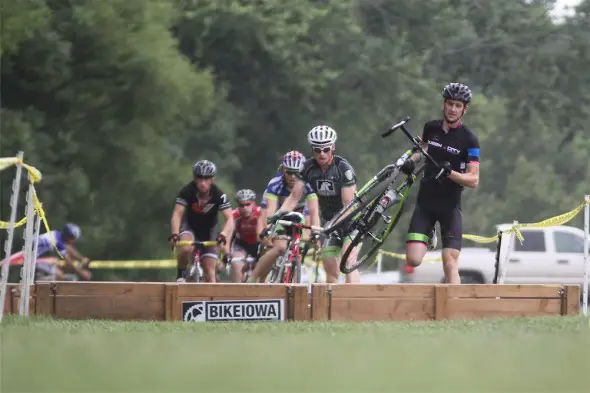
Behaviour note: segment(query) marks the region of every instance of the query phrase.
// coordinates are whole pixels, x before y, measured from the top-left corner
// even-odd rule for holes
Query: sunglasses
[[[244,207],[248,207],[252,205],[252,203],[238,203],[238,206],[243,208]]]
[[[195,176],[196,179],[207,180],[211,179],[214,177],[212,176]]]
[[[326,147],[322,148],[318,147],[313,147],[312,150],[316,153],[327,153],[331,151],[332,149],[331,145],[330,147]]]
[[[285,174],[291,176],[299,175],[298,174],[299,172],[297,171],[285,171]]]

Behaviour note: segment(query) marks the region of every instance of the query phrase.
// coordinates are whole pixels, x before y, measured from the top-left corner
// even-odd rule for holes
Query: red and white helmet
[[[301,171],[306,160],[303,154],[297,151],[289,151],[283,156],[281,166],[287,170],[294,171]]]

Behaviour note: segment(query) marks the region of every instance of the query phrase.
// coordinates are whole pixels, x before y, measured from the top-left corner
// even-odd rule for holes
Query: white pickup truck
[[[519,229],[525,239],[522,245],[516,237],[510,251],[504,283],[521,284],[582,284],[584,271],[584,231],[575,227],[565,226],[557,226],[542,228],[525,228]],[[459,261],[459,267],[462,283],[493,283],[495,273],[496,255],[496,242],[489,249],[483,248],[463,248]],[[441,262],[423,262],[418,268],[400,268],[401,275],[400,282],[405,283],[442,283],[444,276]],[[440,256],[440,249],[426,253],[427,257]],[[509,224],[498,225],[497,230],[504,230],[510,228]]]

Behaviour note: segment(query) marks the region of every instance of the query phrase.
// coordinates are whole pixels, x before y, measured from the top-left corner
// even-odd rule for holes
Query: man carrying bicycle
[[[215,164],[207,160],[201,160],[196,163],[193,168],[194,179],[183,187],[177,196],[176,203],[171,219],[171,234],[169,238],[170,245],[174,247],[178,241],[200,241],[217,240],[218,244],[223,246],[227,254],[229,250],[229,239],[233,231],[234,223],[230,201],[222,190],[214,184],[216,169]],[[206,247],[201,255],[201,262],[206,282],[216,282],[215,270],[217,259],[217,249],[213,247]],[[194,251],[192,245],[182,245],[177,256],[177,281],[184,282],[183,273],[190,262]],[[215,235],[216,226],[218,221],[217,216],[220,211],[224,214],[224,225],[219,235]]]
[[[303,167],[305,162],[305,157],[299,151],[290,151],[283,156],[280,169],[281,174],[271,179],[263,195],[261,204],[263,211],[259,220],[259,230],[260,236],[269,248],[260,258],[248,282],[264,281],[271,269],[274,261],[286,252],[288,241],[283,239],[273,239],[270,244],[266,239],[267,229],[265,229],[266,223],[266,217],[272,216],[276,211],[278,206],[289,196],[294,185],[296,184],[299,174]],[[312,225],[318,225],[320,221],[319,216],[319,210],[317,197],[310,186],[306,185],[293,210],[292,218],[295,222],[304,223],[305,219],[304,212],[306,210]],[[280,226],[275,229],[277,234],[291,233]]]
[[[420,265],[428,248],[428,244],[436,239],[435,224],[440,224],[443,247],[442,254],[445,282],[453,284],[460,284],[458,261],[462,244],[462,227],[461,194],[464,187],[476,188],[479,182],[479,144],[477,136],[468,128],[461,123],[473,95],[468,86],[458,83],[450,83],[442,90],[443,102],[443,119],[430,121],[425,124],[422,137],[422,142],[429,155],[442,166],[442,175],[438,181],[433,179],[441,170],[435,167],[431,162],[427,162],[424,177],[421,182],[416,205],[409,227],[406,248],[406,260],[409,267],[416,267]],[[418,151],[404,164],[403,171],[410,174],[415,163],[421,159],[422,154]]]
[[[244,259],[250,257],[257,258],[259,245],[257,227],[261,210],[260,206],[255,205],[256,195],[254,191],[249,189],[241,189],[236,194],[236,199],[239,207],[233,211],[234,224],[234,229],[231,244],[231,255],[232,259]],[[232,281],[236,283],[243,282],[242,276],[243,276],[244,261],[230,261],[230,277]]]
[[[336,131],[324,124],[313,128],[308,134],[308,142],[312,149],[314,158],[306,162],[289,195],[285,200],[279,210],[268,220],[273,220],[287,212],[293,210],[302,196],[308,184],[318,196],[322,222],[328,221],[346,205],[353,200],[356,189],[356,177],[354,169],[347,160],[334,154],[337,137]],[[338,281],[339,273],[339,257],[350,245],[352,235],[347,235],[343,240],[341,231],[334,231],[323,245],[322,258],[327,277],[327,282],[334,283]],[[359,282],[360,278],[358,271],[354,271],[346,275],[346,283]],[[354,249],[348,259],[349,263],[354,263],[358,254],[358,249]]]

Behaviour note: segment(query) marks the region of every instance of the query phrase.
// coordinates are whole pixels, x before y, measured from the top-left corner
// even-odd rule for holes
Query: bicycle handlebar
[[[217,244],[219,243],[215,240],[211,240],[207,241],[195,241],[191,242],[191,245],[196,246],[210,247],[219,245]]]
[[[382,133],[382,137],[384,138],[390,135],[398,129],[398,128],[403,127],[404,127],[406,123],[410,120],[410,116],[406,116],[402,121],[394,125],[388,130]]]
[[[310,225],[302,224],[290,221],[284,220],[280,220],[280,219],[276,221],[276,223],[285,226],[295,226],[307,229],[311,229],[312,231],[319,232],[323,232],[325,228]]]
[[[439,169],[441,168],[440,164],[429,155],[424,149],[421,144],[421,140],[417,137],[413,137],[407,129],[406,125],[410,119],[407,115],[403,120],[398,123],[394,125],[388,130],[381,134],[383,138],[384,138],[390,135],[395,131],[400,128],[407,137],[418,150],[431,162]]]

